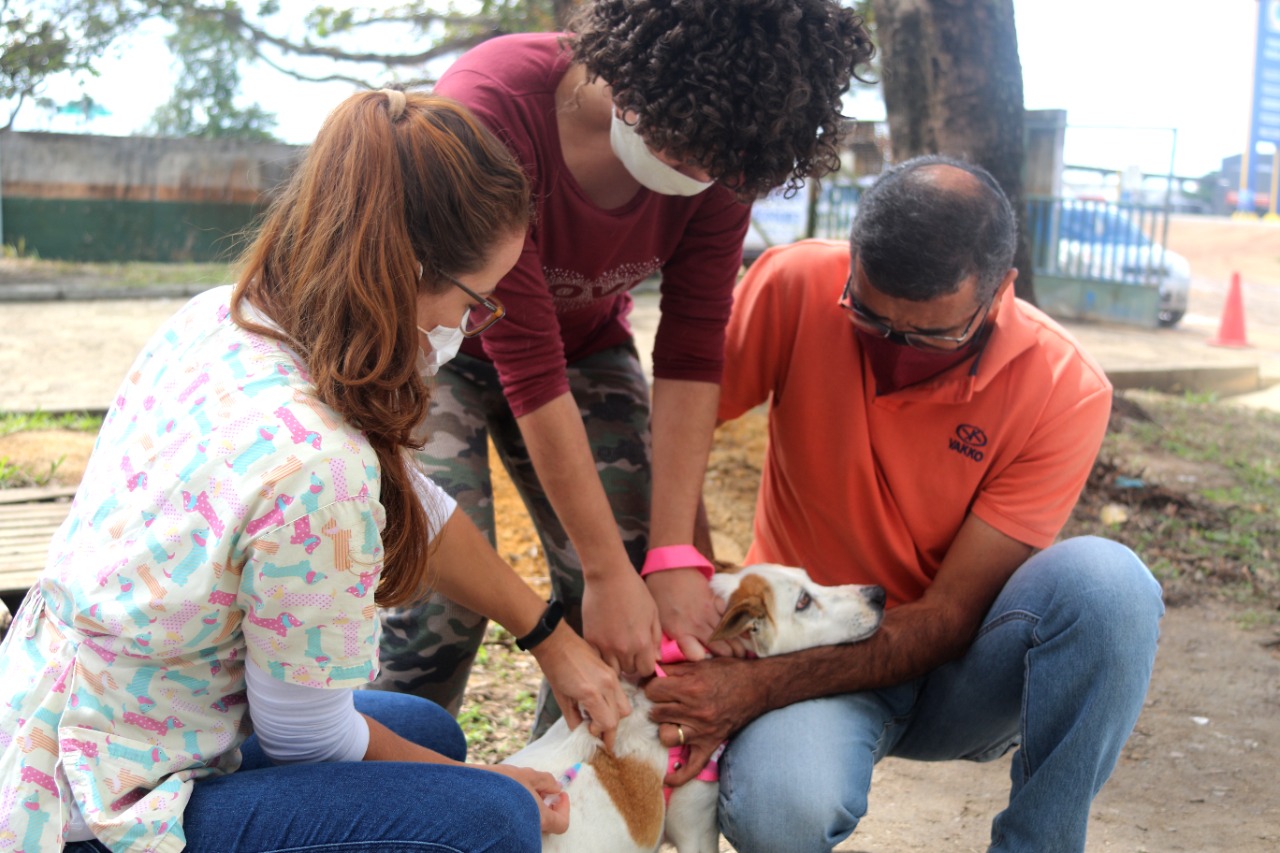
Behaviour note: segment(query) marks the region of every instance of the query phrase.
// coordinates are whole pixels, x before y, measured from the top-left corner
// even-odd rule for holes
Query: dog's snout
[[[885,605],[886,595],[884,588],[879,586],[869,586],[863,590],[863,595],[867,602],[878,609],[882,609]]]

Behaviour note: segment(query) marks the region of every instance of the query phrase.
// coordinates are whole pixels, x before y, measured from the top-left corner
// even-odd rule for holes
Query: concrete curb
[[[94,284],[79,284],[63,282],[43,282],[39,283],[20,283],[0,285],[0,302],[94,301],[101,300],[189,298],[218,285],[210,284],[173,284],[107,287]]]
[[[1125,369],[1105,370],[1115,390],[1143,389],[1178,395],[1186,393],[1212,393],[1225,397],[1254,393],[1264,389],[1258,366],[1242,366],[1221,367],[1216,366]]]

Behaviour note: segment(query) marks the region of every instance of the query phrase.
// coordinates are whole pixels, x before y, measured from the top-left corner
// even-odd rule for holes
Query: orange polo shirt
[[[918,599],[931,582],[960,527],[971,512],[1007,536],[1039,549],[1052,543],[1075,505],[1100,447],[1110,412],[1111,386],[1100,367],[1065,330],[1039,310],[1005,292],[989,338],[976,363],[971,358],[934,379],[876,398],[873,377],[847,313],[836,305],[849,272],[848,243],[812,240],[769,250],[751,268],[738,287],[728,335],[719,419],[727,421],[768,400],[769,440],[748,560],[803,566],[821,584],[874,583],[886,587],[890,606]]]

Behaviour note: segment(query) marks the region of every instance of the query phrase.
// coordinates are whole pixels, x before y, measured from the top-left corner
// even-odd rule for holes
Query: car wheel
[[[1158,313],[1158,325],[1162,328],[1171,328],[1177,324],[1183,317],[1185,312],[1183,310],[1161,309]]]

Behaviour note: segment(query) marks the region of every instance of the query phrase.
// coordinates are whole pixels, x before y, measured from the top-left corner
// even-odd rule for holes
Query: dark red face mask
[[[906,344],[897,343],[888,338],[868,333],[855,325],[854,329],[869,362],[875,379],[877,396],[888,394],[936,377],[972,357],[986,339],[986,335],[980,332],[969,343],[954,351],[929,351],[918,349]]]

